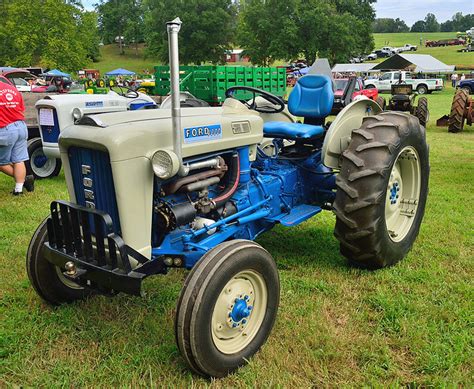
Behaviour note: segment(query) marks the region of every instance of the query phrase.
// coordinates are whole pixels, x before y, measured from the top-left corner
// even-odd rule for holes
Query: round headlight
[[[154,174],[158,177],[162,179],[168,179],[176,175],[179,169],[179,161],[177,155],[173,151],[167,150],[159,150],[152,156],[152,163]]]
[[[76,121],[81,119],[83,115],[82,110],[78,108],[74,108],[72,114],[73,117]]]

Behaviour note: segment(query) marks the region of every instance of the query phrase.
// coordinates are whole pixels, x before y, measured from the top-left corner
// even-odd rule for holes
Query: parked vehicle
[[[378,56],[376,52],[373,52],[367,55],[367,60],[375,60],[379,57]]]
[[[409,112],[418,118],[421,125],[425,127],[429,119],[428,101],[426,97],[419,97],[416,105],[416,98],[417,94],[413,92],[412,84],[400,83],[391,85],[391,95],[388,106],[387,105],[388,110],[395,111]]]
[[[474,44],[471,43],[464,47],[458,50],[458,52],[474,52]]]
[[[391,56],[397,53],[397,51],[394,47],[386,46],[384,47],[382,47],[381,51],[386,53],[390,56]]]
[[[467,42],[464,39],[460,38],[454,38],[450,39],[446,39],[433,41],[434,40],[426,40],[425,45],[427,47],[439,47],[448,46],[459,45],[463,45]]]
[[[332,81],[327,75],[311,74],[300,78],[290,94],[288,108],[292,115],[303,118],[305,123],[264,120],[263,115],[279,114],[286,109],[285,102],[275,94],[249,86],[233,86],[226,90],[223,106],[180,110],[178,97],[180,81],[177,36],[181,22],[177,19],[168,23],[171,72],[172,109],[128,113],[122,112],[94,115],[80,119],[63,131],[59,141],[70,201],[52,201],[48,216],[33,234],[27,253],[27,273],[36,293],[52,306],[68,303],[99,294],[113,296],[120,292],[140,296],[143,279],[179,268],[192,269],[183,285],[177,304],[174,330],[178,348],[191,369],[199,375],[222,378],[247,363],[266,341],[275,322],[280,300],[280,283],[277,266],[270,253],[253,240],[278,224],[288,227],[297,226],[326,209],[334,210],[336,216],[335,235],[340,242],[340,252],[356,266],[375,269],[391,266],[404,258],[413,245],[420,229],[428,194],[429,152],[424,129],[409,114],[382,112],[377,104],[366,98],[351,103],[329,124],[327,120],[333,101]],[[269,157],[258,147],[264,138],[274,139],[275,154]],[[234,98],[246,94],[254,95],[251,101]],[[267,101],[262,106],[256,103],[257,94]],[[145,331],[134,336],[148,336]]]
[[[466,79],[459,82],[457,86],[458,89],[461,89],[465,91],[469,94],[474,94],[474,78],[470,78],[472,79]]]
[[[32,87],[28,81],[22,78],[15,78],[17,77],[9,79],[15,84],[15,85],[17,89],[21,92],[31,92]]]
[[[411,72],[403,71],[394,71],[392,72],[388,72],[384,74],[379,78],[373,78],[366,81],[366,88],[376,88],[380,91],[388,92],[391,91],[391,85],[398,83],[404,83],[412,85],[413,90],[416,90],[418,94],[423,94],[430,93],[434,91],[438,91],[443,89],[443,79],[424,79],[412,78]]]
[[[379,50],[375,50],[373,53],[377,55],[377,58],[384,58],[389,57],[393,54],[390,52]]]
[[[364,81],[360,78],[352,77],[350,78],[339,78],[334,80],[334,99],[333,108],[331,112],[332,115],[336,114],[342,110],[346,106],[351,102],[358,96],[364,96],[374,101],[378,101],[379,93],[378,95],[378,90],[374,88],[368,89],[364,88]]]
[[[404,46],[396,48],[398,53],[402,52],[411,51],[415,51],[417,50],[417,46],[416,45],[406,44]]]

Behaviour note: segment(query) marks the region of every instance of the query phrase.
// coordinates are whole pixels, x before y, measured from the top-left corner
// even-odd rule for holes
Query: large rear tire
[[[448,131],[453,133],[462,132],[464,125],[464,112],[469,100],[469,95],[462,89],[457,91],[454,97],[449,118],[448,127]]]
[[[275,262],[269,253],[255,242],[244,240],[235,240],[217,245],[202,257],[187,277],[178,302],[175,329],[176,338],[179,349],[191,368],[198,374],[214,377],[223,377],[246,363],[260,348],[268,337],[274,324],[278,308],[280,287],[278,273]]]
[[[395,112],[388,112],[364,118],[361,128],[352,132],[352,137],[348,148],[344,151],[341,169],[336,181],[338,188],[334,205],[336,217],[335,235],[340,242],[340,252],[353,264],[359,267],[375,269],[392,265],[403,259],[412,246],[418,234],[424,213],[428,190],[429,167],[428,148],[425,136],[425,130],[412,115]]]
[[[420,97],[418,100],[418,104],[416,108],[415,115],[419,120],[420,124],[425,127],[427,125],[429,118],[428,101],[426,97]]]
[[[35,232],[30,242],[27,253],[26,261],[26,265],[28,277],[36,292],[43,300],[52,305],[59,305],[65,303],[70,303],[77,300],[84,299],[92,293],[91,291],[83,288],[66,278],[62,273],[63,270],[47,261],[44,257],[43,252],[43,245],[47,240],[47,218],[39,226]]]

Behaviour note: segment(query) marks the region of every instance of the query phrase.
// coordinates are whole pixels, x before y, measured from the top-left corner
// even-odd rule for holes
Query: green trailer
[[[228,88],[235,86],[249,86],[265,90],[281,97],[286,94],[286,68],[266,67],[224,66],[180,66],[180,83],[182,91],[188,91],[196,97],[205,101],[213,105],[220,105],[225,99],[225,93]],[[155,94],[161,96],[167,96],[170,92],[170,73],[169,66],[155,66]],[[248,92],[236,92],[235,97],[238,99],[249,99],[253,96]]]

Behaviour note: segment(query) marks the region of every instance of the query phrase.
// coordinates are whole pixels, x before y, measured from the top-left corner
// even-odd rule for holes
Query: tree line
[[[233,0],[101,0],[97,7],[99,15],[99,28],[106,43],[110,43],[117,37],[124,36],[131,42],[137,43],[142,39],[146,44],[146,54],[167,62],[168,52],[165,22],[179,15],[183,22],[180,38],[180,58],[183,64],[213,62],[222,62],[225,52],[233,47],[242,47],[254,64],[267,65],[277,59],[288,60],[303,57],[310,63],[318,56],[328,57],[333,62],[344,60],[352,56],[368,52],[373,49],[373,42],[371,25],[375,16],[372,5],[376,0]]]
[[[378,33],[416,32],[464,32],[474,26],[474,14],[463,15],[461,12],[457,12],[451,19],[441,23],[438,22],[436,16],[432,13],[428,13],[424,19],[416,21],[410,29],[403,20],[390,18],[378,18],[373,21],[373,32]]]

